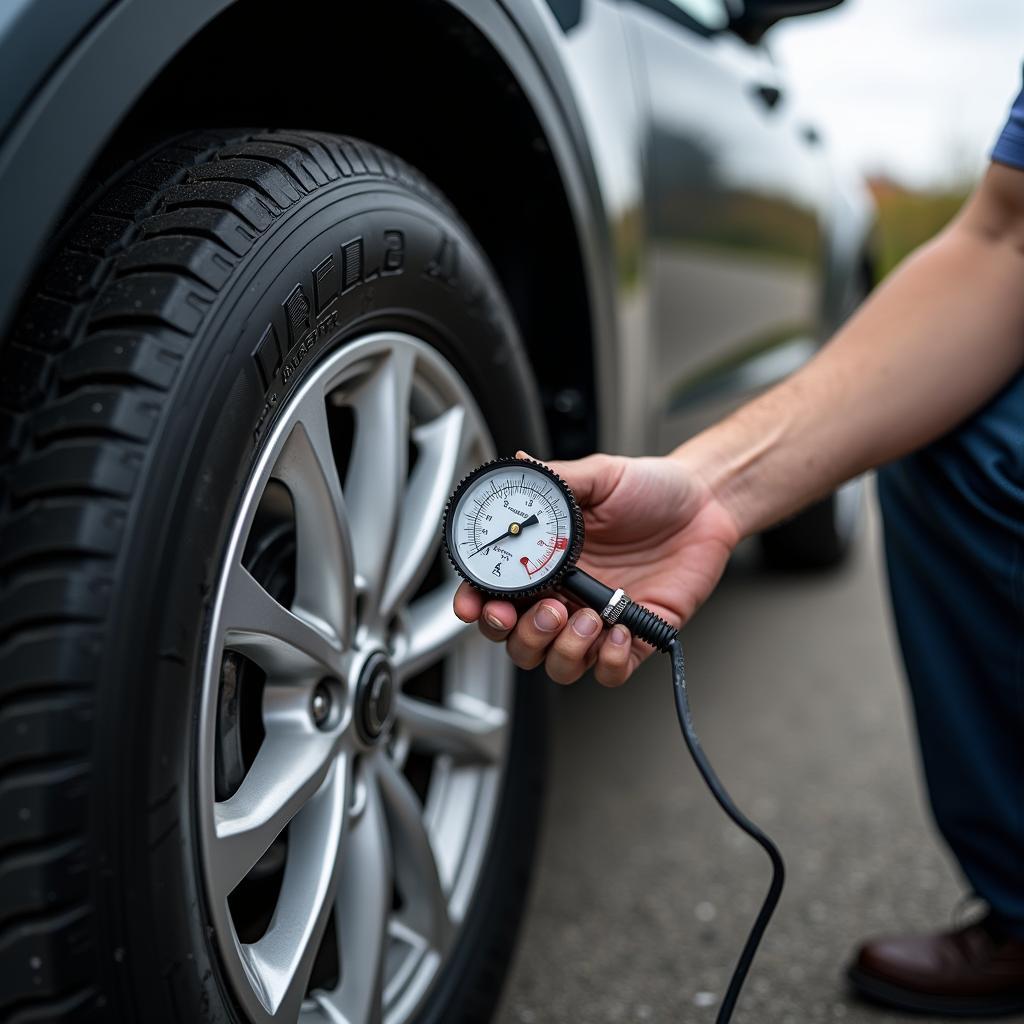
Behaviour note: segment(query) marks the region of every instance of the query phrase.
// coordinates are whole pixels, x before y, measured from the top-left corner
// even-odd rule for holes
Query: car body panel
[[[0,139],[40,84],[97,16],[109,5],[110,0],[50,0],[45,5],[33,0],[8,0],[0,9]]]
[[[24,79],[18,91],[31,96],[0,142],[0,194],[3,198],[3,235],[5,242],[0,275],[0,324],[6,327],[52,229],[101,148],[151,80],[182,45],[225,5],[228,0],[177,0],[173,3],[122,0],[108,5],[91,19],[80,17],[74,43],[55,67],[50,67],[43,57],[22,68]],[[23,17],[8,23],[0,49],[32,47],[35,36],[30,19]]]
[[[616,430],[602,432],[601,447],[627,453],[663,451],[807,360],[849,307],[849,287],[868,244],[873,210],[862,184],[834,169],[815,129],[801,116],[798,101],[764,46],[749,46],[727,31],[701,34],[662,13],[665,5],[637,0],[588,0],[564,32],[562,49],[598,174],[616,278],[616,358],[598,362],[599,375],[615,378]]]
[[[647,402],[650,298],[648,277],[643,266],[642,218],[644,205],[643,139],[645,122],[636,66],[632,59],[621,5],[615,0],[584,0],[576,21],[558,34],[558,64],[564,70],[576,115],[584,131],[587,157],[593,167],[598,197],[596,208],[604,248],[600,255],[603,280],[589,279],[593,306],[595,297],[606,307],[600,314],[610,320],[610,343],[599,344],[596,371],[600,407],[598,444],[602,449],[623,452],[642,452],[648,440],[650,416]]]
[[[805,356],[835,320],[851,270],[860,258],[870,226],[870,207],[852,179],[837,188],[822,152],[800,155],[799,126],[786,104],[768,118],[746,89],[773,72],[764,52],[726,33],[706,38],[687,32],[631,0],[445,0],[484,35],[529,101],[557,167],[574,222],[589,299],[590,333],[595,353],[599,448],[632,453],[664,449],[707,418],[711,411]],[[55,225],[102,148],[161,69],[232,0],[66,0],[52,26],[42,17],[55,9],[39,0],[18,0],[0,19],[0,54],[18,55],[4,66],[0,168],[4,246],[0,277],[0,323],[7,327]],[[734,244],[712,254],[686,199],[703,182],[706,196],[742,219],[778,225],[778,236],[765,246]],[[684,165],[698,132],[714,137],[718,161],[673,176],[672,167]],[[707,389],[716,372],[720,393]]]
[[[662,451],[680,442],[690,431],[688,422],[708,394],[732,381],[731,391],[740,392],[737,369],[768,354],[779,365],[782,351],[800,352],[819,334],[820,296],[823,273],[821,219],[824,196],[823,168],[816,151],[802,140],[773,67],[759,48],[745,45],[728,32],[702,38],[690,28],[638,3],[629,3],[630,26],[643,62],[647,92],[647,245],[652,289],[652,364],[648,391],[655,406],[653,449]]]
[[[865,183],[854,171],[832,160],[818,130],[800,108],[799,93],[775,64],[766,44],[749,45],[727,30],[702,34],[659,11],[679,0],[548,0],[559,26],[560,66],[566,70],[574,108],[586,134],[585,151],[594,168],[609,252],[604,269],[614,274],[613,346],[599,351],[598,374],[602,399],[600,448],[627,453],[664,451],[803,364],[864,296],[875,210]]]

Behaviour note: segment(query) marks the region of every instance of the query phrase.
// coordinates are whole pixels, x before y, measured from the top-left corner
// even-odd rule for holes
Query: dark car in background
[[[854,306],[871,282],[871,207],[860,181],[835,165],[761,38],[778,18],[833,7],[831,0],[304,0],[9,0],[0,14],[0,736],[0,1018],[11,1021],[310,1021],[354,1024],[486,1021],[496,1003],[529,877],[543,781],[543,690],[451,614],[452,575],[439,558],[439,517],[454,483],[478,462],[523,447],[539,455],[661,451],[802,362]],[[841,558],[851,531],[850,501],[831,498],[764,539],[775,560],[822,565]]]

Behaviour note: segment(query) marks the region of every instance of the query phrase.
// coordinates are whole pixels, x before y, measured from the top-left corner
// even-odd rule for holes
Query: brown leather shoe
[[[848,972],[849,979],[856,991],[871,1000],[904,1010],[943,1016],[1001,1015],[1024,1011],[1024,939],[1008,937],[1000,932],[989,918],[954,931],[936,935],[891,937],[872,940],[863,945]]]

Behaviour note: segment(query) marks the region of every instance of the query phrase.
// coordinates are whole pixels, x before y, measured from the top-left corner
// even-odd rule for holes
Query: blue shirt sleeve
[[[1006,124],[1001,133],[991,154],[993,160],[1024,170],[1024,89],[1014,101]]]

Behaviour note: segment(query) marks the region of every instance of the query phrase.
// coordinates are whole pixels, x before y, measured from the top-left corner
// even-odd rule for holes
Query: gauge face
[[[455,566],[467,580],[484,590],[512,595],[552,585],[578,546],[576,542],[582,527],[569,489],[548,469],[520,460],[499,460],[472,473],[456,490],[445,524],[445,541]]]

